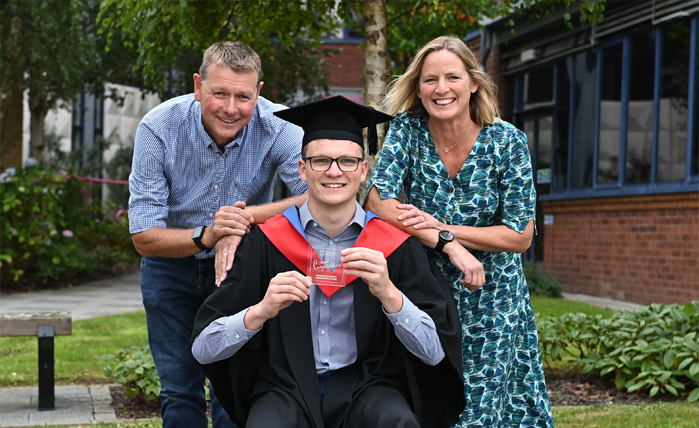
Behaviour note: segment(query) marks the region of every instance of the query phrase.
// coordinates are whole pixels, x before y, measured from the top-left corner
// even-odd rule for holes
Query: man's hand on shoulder
[[[206,233],[202,239],[202,243],[209,248],[214,247],[222,237],[232,235],[243,236],[249,232],[251,227],[255,221],[253,216],[246,209],[246,203],[242,201],[238,201],[232,206],[224,206],[219,209],[215,216],[214,223],[206,229]]]
[[[381,301],[387,313],[397,313],[402,309],[403,303],[402,293],[398,290],[389,278],[386,260],[382,252],[366,248],[357,247],[343,250],[341,261],[346,273],[361,278],[369,287],[370,292]]]
[[[294,302],[302,302],[308,299],[310,295],[310,288],[312,284],[311,278],[296,271],[278,273],[270,282],[269,286],[263,299],[260,303],[251,307],[246,314],[244,320],[245,328],[249,330],[258,330],[268,320],[277,316],[279,312],[289,306]]]

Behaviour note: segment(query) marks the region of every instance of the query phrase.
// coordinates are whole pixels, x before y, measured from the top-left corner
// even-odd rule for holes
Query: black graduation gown
[[[272,390],[280,391],[293,398],[315,428],[334,428],[343,426],[353,396],[371,385],[390,385],[401,391],[424,427],[448,427],[456,423],[465,405],[462,371],[461,342],[461,328],[456,306],[448,286],[437,266],[427,256],[416,238],[410,237],[386,258],[390,279],[416,306],[428,314],[434,322],[446,357],[435,367],[426,365],[406,349],[394,333],[394,328],[383,312],[380,301],[370,293],[367,285],[360,278],[353,280],[355,321],[357,340],[357,362],[334,372],[329,379],[324,400],[321,404],[312,343],[309,300],[294,303],[264,324],[263,328],[234,355],[228,359],[202,366],[213,385],[218,398],[234,423],[244,426],[251,406],[257,398]],[[300,271],[271,242],[256,225],[237,248],[234,265],[226,280],[204,303],[197,314],[192,340],[215,319],[235,314],[262,301],[270,280],[278,273],[293,270]]]

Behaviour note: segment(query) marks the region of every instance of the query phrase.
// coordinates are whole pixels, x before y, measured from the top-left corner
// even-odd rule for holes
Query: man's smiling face
[[[209,67],[207,80],[203,82],[198,74],[194,74],[195,99],[201,103],[202,117],[203,126],[218,147],[222,148],[236,138],[238,134],[250,121],[258,100],[259,93],[263,83],[257,84],[257,73],[253,72],[245,73],[237,73],[228,67],[211,64]]]
[[[361,160],[355,171],[345,172],[340,169],[337,162],[333,162],[327,171],[314,171],[311,167],[310,161],[301,159],[299,163],[299,171],[302,180],[307,182],[309,187],[309,204],[321,209],[334,210],[338,209],[354,211],[357,192],[367,173],[367,160]],[[331,158],[353,157],[358,158],[363,158],[363,150],[358,144],[351,141],[323,139],[310,141],[304,149],[304,159],[311,157],[323,156]]]

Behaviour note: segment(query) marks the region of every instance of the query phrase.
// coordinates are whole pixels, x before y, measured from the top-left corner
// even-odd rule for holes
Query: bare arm
[[[281,214],[293,205],[300,207],[305,203],[308,198],[308,192],[300,195],[288,198],[267,204],[247,207],[246,210],[253,216],[255,224],[260,224],[277,215]]]
[[[522,234],[504,225],[499,225],[483,227],[477,227],[454,225],[447,225],[440,222],[430,215],[408,204],[401,204],[395,199],[381,200],[376,188],[372,188],[366,203],[367,207],[388,222],[418,238],[425,246],[434,247],[438,239],[433,230],[449,229],[455,236],[457,241],[464,247],[489,252],[515,252],[522,253],[528,249],[532,241],[534,230],[534,223],[532,218]]]
[[[375,187],[371,187],[365,204],[365,208],[372,211],[384,220],[398,228],[416,237],[425,246],[429,248],[435,248],[439,240],[438,235],[438,229],[432,228],[417,229],[409,225],[404,225],[398,218],[405,210],[398,209],[399,202],[395,199],[388,199],[382,200]],[[456,240],[445,245],[442,251],[447,255],[454,266],[462,272],[464,276],[461,280],[462,284],[471,290],[475,290],[485,283],[485,273],[482,264],[462,245]]]
[[[215,282],[217,286],[225,279],[233,264],[235,257],[235,252],[240,242],[241,238],[236,235],[232,234],[217,241],[216,242],[216,253],[215,260],[216,280]],[[308,198],[308,194],[306,193],[297,196],[288,198],[275,202],[267,204],[255,206],[245,207],[245,211],[251,215],[253,223],[260,224],[277,215],[281,214],[293,205],[301,207]],[[236,203],[237,207],[240,204]]]

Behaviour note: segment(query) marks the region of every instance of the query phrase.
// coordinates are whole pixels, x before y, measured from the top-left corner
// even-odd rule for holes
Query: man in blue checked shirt
[[[300,128],[274,116],[273,112],[286,108],[258,96],[262,87],[260,58],[252,49],[238,42],[218,42],[206,50],[199,73],[194,75],[195,93],[166,101],[148,113],[137,129],[132,173],[129,180],[131,196],[129,203],[130,232],[136,249],[143,256],[141,286],[146,312],[150,346],[162,385],[161,392],[163,427],[206,427],[208,423],[203,385],[205,376],[190,352],[189,342],[195,316],[202,302],[210,295],[232,266],[237,246],[254,223],[261,223],[293,205],[301,206],[306,200],[308,187],[299,177],[298,168],[303,132]],[[212,392],[212,418],[215,428],[234,426]],[[271,203],[276,172],[295,196],[282,201]]]

